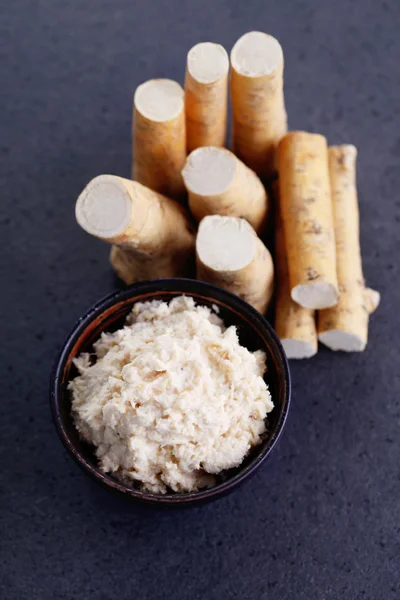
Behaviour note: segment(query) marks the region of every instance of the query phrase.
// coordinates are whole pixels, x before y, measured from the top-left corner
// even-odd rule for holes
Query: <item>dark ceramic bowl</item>
[[[115,292],[98,302],[80,319],[67,339],[55,366],[51,380],[50,398],[52,414],[57,431],[64,445],[81,468],[89,475],[107,488],[119,492],[125,496],[154,504],[181,506],[215,499],[231,490],[255,472],[268,457],[280,438],[287,416],[290,400],[290,377],[287,360],[281,345],[270,325],[257,311],[238,297],[220,288],[203,282],[186,279],[161,279],[136,284],[123,291]],[[262,349],[267,353],[267,372],[265,376],[275,405],[274,409],[268,416],[268,434],[260,446],[255,448],[239,467],[228,471],[219,484],[212,488],[192,493],[174,493],[159,495],[135,489],[100,471],[92,448],[80,439],[71,418],[71,399],[66,385],[77,373],[72,360],[81,353],[88,351],[103,331],[112,331],[122,326],[127,315],[135,302],[154,299],[168,300],[182,294],[193,297],[198,304],[218,306],[225,324],[237,326],[240,343],[252,351]]]

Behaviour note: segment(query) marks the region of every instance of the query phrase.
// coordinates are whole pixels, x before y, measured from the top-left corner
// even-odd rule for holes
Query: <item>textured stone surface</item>
[[[400,466],[399,283],[400,225],[400,102],[400,5],[398,0],[296,0],[239,2],[235,0],[127,0],[76,2],[18,0],[8,4],[0,23],[0,50],[3,68],[1,91],[0,186],[2,313],[0,439],[0,598],[7,600],[132,600],[218,600],[222,598],[284,600],[398,600],[400,596]],[[228,50],[244,31],[262,28],[279,38],[286,54],[286,96],[290,127],[326,133],[330,143],[352,142],[359,147],[358,174],[361,209],[361,234],[365,274],[369,284],[382,292],[382,305],[372,319],[368,350],[362,355],[345,356],[322,350],[314,360],[293,365],[293,407],[284,437],[270,461],[253,480],[232,495],[206,507],[179,512],[161,512],[127,504],[93,485],[67,457],[53,429],[48,408],[48,376],[57,350],[78,316],[93,302],[118,285],[107,263],[108,247],[79,230],[74,221],[74,199],[92,176],[105,172],[129,176],[131,103],[134,87],[150,76],[183,79],[186,50],[206,39],[223,43]]]

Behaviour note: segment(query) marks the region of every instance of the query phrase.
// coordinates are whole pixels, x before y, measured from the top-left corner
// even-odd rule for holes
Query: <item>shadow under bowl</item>
[[[211,284],[189,279],[160,279],[149,282],[141,282],[121,291],[114,292],[98,302],[79,320],[68,337],[57,360],[51,377],[50,400],[52,415],[58,433],[64,445],[83,471],[108,489],[118,492],[126,497],[157,505],[184,506],[213,500],[230,491],[254,473],[269,456],[280,438],[289,409],[291,388],[288,364],[284,351],[274,331],[264,317],[239,297]],[[80,438],[72,420],[70,393],[67,388],[68,382],[78,374],[72,360],[83,352],[91,351],[93,343],[98,339],[103,331],[110,332],[122,327],[134,303],[156,299],[166,301],[181,295],[191,296],[197,304],[209,306],[216,305],[226,326],[236,325],[240,343],[251,351],[262,349],[267,354],[267,370],[265,377],[275,406],[267,420],[267,433],[261,444],[253,449],[239,467],[225,472],[216,486],[196,492],[182,493],[155,494],[127,485],[110,475],[102,472],[98,467],[94,449]]]

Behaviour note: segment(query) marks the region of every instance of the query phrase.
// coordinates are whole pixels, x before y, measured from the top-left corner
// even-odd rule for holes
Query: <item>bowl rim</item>
[[[66,337],[56,357],[50,376],[50,405],[53,422],[59,437],[67,451],[86,474],[99,483],[111,490],[130,498],[151,504],[175,506],[181,504],[187,505],[211,500],[228,492],[253,474],[271,454],[282,434],[287,418],[291,401],[291,377],[287,358],[277,334],[264,316],[237,295],[210,283],[188,278],[163,278],[149,281],[141,281],[121,290],[115,290],[94,303],[77,321]],[[65,394],[61,387],[61,382],[63,370],[76,342],[89,325],[100,315],[120,302],[132,300],[134,304],[137,295],[163,293],[175,294],[180,293],[201,297],[201,291],[209,301],[207,294],[214,292],[226,298],[226,307],[248,321],[247,316],[251,317],[253,329],[257,329],[254,320],[264,327],[276,345],[282,362],[284,377],[284,405],[278,421],[260,454],[249,461],[245,468],[240,470],[233,476],[211,488],[193,492],[160,494],[143,491],[132,488],[104,473],[97,467],[89,463],[71,440],[64,426],[59,405]],[[143,301],[142,297],[136,301]]]

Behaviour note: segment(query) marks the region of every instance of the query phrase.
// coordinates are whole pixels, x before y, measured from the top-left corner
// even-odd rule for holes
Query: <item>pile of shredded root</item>
[[[104,333],[94,345],[95,357],[84,353],[74,362],[80,374],[68,384],[72,394],[72,414],[76,427],[84,440],[95,446],[100,468],[105,472],[155,493],[196,491],[216,484],[216,474],[241,464],[250,449],[260,443],[266,430],[265,417],[274,407],[263,376],[266,366],[266,355],[261,351],[251,352],[239,344],[235,326],[225,328],[221,319],[208,307],[196,305],[192,298],[180,296],[167,303],[157,300],[135,304],[125,326],[114,333]]]

